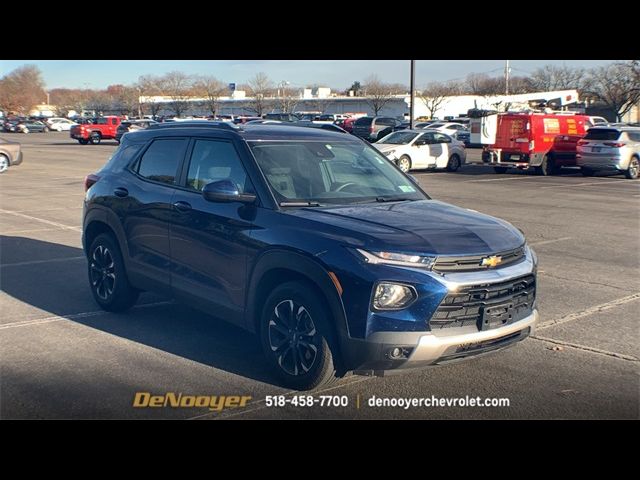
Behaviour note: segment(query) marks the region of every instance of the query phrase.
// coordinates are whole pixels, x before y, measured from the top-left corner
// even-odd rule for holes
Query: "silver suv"
[[[640,172],[640,128],[623,126],[615,127],[604,126],[590,128],[584,138],[578,142],[576,160],[584,176],[591,176],[597,171],[603,170],[614,171],[625,174],[628,179],[637,179]]]

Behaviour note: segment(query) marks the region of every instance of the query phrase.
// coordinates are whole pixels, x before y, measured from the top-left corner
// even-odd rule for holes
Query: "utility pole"
[[[509,60],[506,60],[505,69],[505,94],[509,96],[509,81],[510,69]]]
[[[410,63],[410,120],[410,124],[409,128],[412,130],[414,127],[414,114],[415,92],[415,60],[411,60]]]

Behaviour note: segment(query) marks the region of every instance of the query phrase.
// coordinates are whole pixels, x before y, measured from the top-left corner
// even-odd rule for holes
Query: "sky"
[[[101,89],[113,84],[130,84],[136,82],[139,76],[147,74],[160,75],[175,70],[190,74],[204,74],[213,75],[227,83],[245,83],[258,72],[264,72],[276,83],[287,81],[293,86],[298,87],[313,84],[341,89],[347,88],[355,81],[363,82],[368,75],[375,74],[383,81],[409,85],[410,65],[409,60],[242,60],[238,61],[220,60],[0,60],[0,77],[25,64],[35,64],[41,69],[47,88],[82,88]],[[501,75],[504,71],[505,60],[417,60],[416,65],[416,84],[419,89],[431,81],[463,80],[469,73],[485,73],[491,75]],[[590,68],[609,64],[614,60],[511,60],[511,75],[525,75],[540,67],[548,64]]]

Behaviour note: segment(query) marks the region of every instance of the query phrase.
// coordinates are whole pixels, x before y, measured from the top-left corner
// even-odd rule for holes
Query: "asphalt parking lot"
[[[196,418],[200,419],[303,418],[545,419],[640,418],[640,183],[617,176],[584,177],[571,169],[555,177],[540,177],[526,171],[499,175],[480,166],[466,166],[459,172],[412,172],[432,197],[503,218],[523,230],[540,259],[538,302],[542,321],[535,337],[504,351],[470,361],[381,378],[351,376],[318,395],[346,395],[348,407],[267,407],[265,395],[295,395],[275,385],[265,366],[258,342],[252,335],[186,306],[151,294],[143,294],[137,306],[126,315],[100,312],[89,291],[81,241],[81,223],[84,176],[98,169],[116,148],[116,142],[82,146],[70,140],[67,133],[2,135],[23,143],[24,162],[0,176],[0,290],[1,331],[0,418]],[[135,392],[252,396],[246,408],[217,412],[202,408],[132,408]],[[510,407],[482,408],[465,407],[379,408],[368,406],[371,397],[502,397],[510,399]],[[469,150],[470,160],[478,160],[479,151]]]

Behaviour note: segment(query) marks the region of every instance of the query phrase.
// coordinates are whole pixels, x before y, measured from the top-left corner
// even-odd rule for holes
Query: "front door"
[[[206,201],[202,195],[202,189],[209,183],[222,180],[231,180],[241,193],[255,193],[232,140],[208,139],[193,139],[190,157],[185,164],[186,173],[172,200],[173,206],[170,229],[170,243],[172,262],[172,287],[175,295],[207,307],[215,306],[212,314],[236,323],[243,323],[243,318],[247,272],[247,255],[250,231],[256,207],[236,202],[223,203]]]

